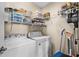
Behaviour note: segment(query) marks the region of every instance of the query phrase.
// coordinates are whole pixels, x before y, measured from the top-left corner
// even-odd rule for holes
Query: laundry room
[[[77,57],[79,56],[79,38],[78,36],[79,32],[78,23],[79,4],[78,2],[0,2],[0,57],[74,57],[72,56]]]

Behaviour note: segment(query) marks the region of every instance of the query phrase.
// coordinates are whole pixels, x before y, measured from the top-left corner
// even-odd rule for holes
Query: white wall
[[[5,4],[4,3],[0,3],[0,47],[4,45],[4,11],[3,10],[5,9],[3,8]]]
[[[65,31],[73,32],[72,27],[71,27],[67,24],[66,19],[61,16],[58,15],[58,11],[62,8],[60,7],[64,5],[64,2],[59,2],[57,3],[52,3],[47,6],[44,8],[43,7],[43,12],[50,12],[51,13],[50,16],[51,14],[50,20],[49,20],[45,22],[47,26],[47,30],[48,36],[49,34],[52,38],[52,40],[54,48],[53,47],[54,51],[54,52],[58,50],[59,50],[60,46],[61,35],[60,34],[62,29],[65,28],[67,30]]]
[[[18,8],[22,8],[33,12],[39,9],[37,6],[36,6],[31,2],[6,2],[5,5],[6,3],[6,7]]]

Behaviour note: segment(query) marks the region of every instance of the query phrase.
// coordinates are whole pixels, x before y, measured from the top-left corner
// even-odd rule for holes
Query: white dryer
[[[50,37],[48,36],[42,36],[41,32],[29,32],[28,35],[29,38],[36,41],[36,53],[37,57],[48,57],[48,56],[49,52],[48,54],[49,50],[50,42]]]

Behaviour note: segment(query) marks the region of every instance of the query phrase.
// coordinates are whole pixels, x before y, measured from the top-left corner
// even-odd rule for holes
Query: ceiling
[[[32,2],[40,8],[43,8],[51,2]]]

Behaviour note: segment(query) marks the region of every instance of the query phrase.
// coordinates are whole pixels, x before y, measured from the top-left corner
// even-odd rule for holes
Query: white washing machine
[[[49,53],[50,41],[50,37],[48,36],[42,36],[41,32],[30,32],[29,34],[28,32],[28,37],[31,39],[36,41],[36,53],[37,57],[48,57],[48,53],[49,55],[48,51]]]
[[[6,38],[5,43],[6,48],[7,46],[7,50],[1,55],[0,56],[3,57],[36,57],[36,42],[33,40],[31,40],[25,37],[21,36],[19,37],[14,37]]]

